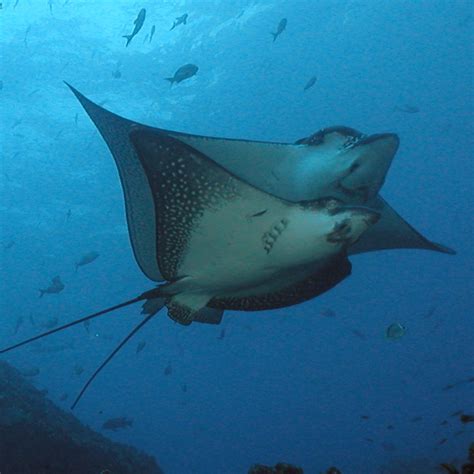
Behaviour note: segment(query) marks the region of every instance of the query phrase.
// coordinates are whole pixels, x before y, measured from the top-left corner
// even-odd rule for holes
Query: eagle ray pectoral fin
[[[210,307],[206,306],[207,307],[201,309],[194,314],[193,321],[195,322],[211,324],[220,324],[223,318],[224,310]]]
[[[168,316],[175,321],[184,325],[189,325],[194,320],[194,316],[201,310],[203,309],[211,298],[211,296],[200,293],[192,293],[184,292],[173,296],[167,300],[166,305],[168,309]]]
[[[448,254],[455,254],[456,252],[448,247],[428,240],[399,215],[381,196],[377,196],[374,200],[366,204],[381,213],[381,217],[378,223],[367,230],[356,243],[349,248],[349,255],[372,251],[392,249],[422,249],[435,251]]]

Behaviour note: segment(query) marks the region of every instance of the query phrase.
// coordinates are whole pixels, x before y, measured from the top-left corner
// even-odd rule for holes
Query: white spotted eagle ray
[[[348,127],[326,128],[294,143],[277,143],[207,137],[156,128],[125,119],[102,108],[68,85],[95,124],[108,146],[117,165],[124,193],[129,235],[137,264],[148,278],[162,284],[128,301],[87,316],[3,349],[3,353],[38,339],[136,302],[143,301],[142,312],[145,316],[91,376],[73,403],[73,409],[91,382],[120,349],[165,305],[170,317],[181,324],[195,322],[219,324],[226,309],[248,311],[266,310],[290,306],[313,298],[337,285],[351,273],[350,255],[369,251],[399,248],[417,248],[454,254],[451,249],[428,240],[400,217],[378,194],[399,144],[398,136],[390,132],[368,136]]]

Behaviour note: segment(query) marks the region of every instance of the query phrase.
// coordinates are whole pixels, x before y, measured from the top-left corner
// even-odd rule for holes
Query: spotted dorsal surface
[[[189,245],[192,236],[199,236],[207,247],[202,249],[202,253],[226,251],[218,248],[218,244],[227,239],[227,244],[235,243],[243,230],[255,229],[253,241],[258,242],[258,250],[265,254],[265,238],[274,232],[284,217],[278,218],[286,213],[291,204],[254,188],[236,177],[198,151],[187,145],[165,134],[134,126],[130,134],[130,138],[148,178],[154,201],[156,221],[156,252],[160,271],[166,280],[174,281],[187,275],[183,272],[183,262],[190,250]],[[204,218],[211,219],[208,229],[203,228]],[[228,235],[230,227],[236,235],[232,237]],[[231,222],[236,218],[235,225]],[[207,263],[207,257],[203,263]]]
[[[383,183],[399,143],[398,137],[391,133],[379,134],[368,136],[348,127],[337,126],[321,130],[293,144],[223,139],[190,135],[173,132],[169,132],[170,135],[200,151],[255,187],[288,200],[295,201],[321,198],[327,196],[337,197],[348,203],[361,204],[376,195]]]
[[[182,323],[191,323],[194,314],[207,305],[212,298],[241,297],[254,293],[252,289],[261,287],[263,292],[278,291],[289,283],[287,272],[298,276],[299,282],[316,271],[313,267],[338,254],[357,239],[379,216],[367,208],[345,208],[339,201],[330,198],[307,202],[292,203],[262,191],[241,180],[200,152],[178,140],[154,130],[136,126],[131,129],[130,139],[148,178],[155,205],[157,254],[158,266],[162,275],[170,282],[163,291],[168,296],[167,305],[170,316]]]
[[[145,126],[119,116],[97,105],[71,86],[69,86],[100,132],[111,152],[118,168],[124,193],[129,234],[136,261],[146,276],[155,281],[165,280],[158,267],[156,232],[156,212],[152,194],[145,171],[130,140],[130,133],[134,127],[139,126],[176,139],[199,151],[224,167],[236,176],[264,191],[289,201],[312,200],[327,196],[336,196],[348,205],[364,205],[378,210],[382,216],[379,222],[362,235],[356,245],[349,249],[349,254],[395,248],[418,248],[453,253],[451,249],[426,239],[400,216],[377,194],[398,146],[398,138],[393,134],[365,135],[351,128],[339,126],[324,129],[294,143],[281,143],[203,136]]]

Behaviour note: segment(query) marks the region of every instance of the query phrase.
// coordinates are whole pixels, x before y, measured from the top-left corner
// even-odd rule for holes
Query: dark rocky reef
[[[278,463],[273,467],[257,464],[253,466],[249,469],[248,474],[303,474],[303,469],[289,464],[283,463]]]
[[[71,414],[60,409],[20,375],[16,369],[0,360],[0,472],[11,474],[97,474],[105,473],[118,474],[164,474],[151,456],[146,455],[131,447],[113,442],[82,424]]]

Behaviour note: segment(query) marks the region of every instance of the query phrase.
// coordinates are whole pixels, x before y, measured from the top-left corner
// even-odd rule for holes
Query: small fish
[[[145,20],[146,14],[146,9],[142,8],[139,13],[135,21],[134,22],[134,26],[135,24],[133,31],[130,35],[122,35],[124,36],[122,37],[127,39],[126,46],[127,48],[130,43],[132,39],[136,36],[143,26]]]
[[[74,118],[74,122],[77,127],[78,124],[78,113],[76,113]]]
[[[142,341],[138,343],[136,349],[136,354],[140,353],[145,347],[146,345],[146,341]]]
[[[80,376],[84,371],[84,368],[81,366],[77,364],[76,364],[73,369],[76,376]]]
[[[152,26],[149,38],[149,42],[150,44],[152,40],[155,33],[155,25],[152,25]]]
[[[399,339],[404,336],[407,330],[405,326],[404,326],[400,323],[392,323],[386,330],[386,338],[390,340],[395,340]]]
[[[18,332],[20,328],[23,324],[24,320],[23,316],[19,316],[16,321],[16,322],[13,334],[16,335]]]
[[[264,215],[267,211],[267,209],[266,209],[259,211],[252,214],[247,215],[246,217],[248,218],[259,217]]]
[[[317,77],[316,76],[312,76],[306,84],[304,88],[304,92],[305,91],[309,89],[315,85],[317,81]]]
[[[336,316],[336,315],[335,311],[329,308],[325,308],[320,311],[320,315],[325,317],[332,318]]]
[[[72,214],[71,208],[70,210],[69,208],[66,214],[66,220],[67,222],[70,218]]]
[[[469,423],[474,422],[474,415],[471,415],[464,414],[460,415],[460,421],[465,424]]]
[[[372,443],[375,441],[371,438],[365,438],[366,441]]]
[[[50,8],[50,14],[54,13],[53,12],[53,0],[48,0],[49,10]]]
[[[56,294],[61,292],[65,287],[61,280],[59,276],[55,276],[51,281],[51,282],[50,286],[45,289],[39,289],[40,294],[40,298],[45,294]]]
[[[105,421],[102,426],[102,429],[107,430],[115,431],[129,427],[133,426],[133,420],[126,417],[118,417],[116,418],[112,418]]]
[[[21,375],[27,377],[33,377],[39,375],[40,371],[41,370],[37,367],[32,367],[32,368],[20,370]]]
[[[421,416],[418,416],[414,417],[409,421],[413,422],[417,422],[422,421],[422,417]]]
[[[116,67],[114,71],[112,72],[112,76],[117,79],[121,78],[122,74],[120,70],[121,65],[121,61],[118,61],[116,65]]]
[[[278,36],[286,29],[287,24],[287,20],[288,19],[285,18],[281,19],[277,27],[277,31],[274,33],[270,33],[273,37],[273,42],[275,42]]]
[[[24,38],[24,42],[25,46],[28,46],[27,40],[29,32],[31,31],[31,25],[29,25],[26,30],[25,33]],[[15,5],[15,7],[18,2],[18,0],[17,1]]]
[[[395,109],[397,111],[404,112],[402,113],[414,114],[419,112],[420,110],[418,107],[410,105],[403,105],[401,106],[396,106]]]
[[[171,27],[170,31],[174,29],[177,26],[181,24],[182,24],[186,25],[187,21],[188,14],[186,13],[181,16],[176,18],[174,22],[172,27]]]
[[[387,425],[387,430],[393,430],[394,428],[394,426],[392,425]]]
[[[369,420],[370,418],[370,416],[366,415],[361,415],[360,418],[364,420]]]
[[[465,380],[460,380],[460,381],[445,385],[443,388],[444,391],[449,390],[459,386],[467,384],[471,382],[473,380],[469,379],[463,379]]]
[[[171,363],[170,361],[164,370],[164,375],[167,376],[172,374],[172,368]]]
[[[88,335],[90,332],[90,321],[88,320],[86,321],[84,321],[83,325]]]
[[[83,255],[80,259],[76,264],[76,273],[80,266],[83,266],[91,263],[96,260],[99,256],[100,254],[94,250]]]
[[[447,442],[447,438],[445,438],[441,439],[438,443],[438,445],[442,445],[446,443]]]
[[[68,393],[64,393],[60,396],[59,400],[61,401],[64,401],[68,399]]]
[[[58,324],[58,318],[56,317],[52,317],[43,322],[37,325],[40,327],[46,329],[51,329],[57,326]]]
[[[219,340],[220,340],[224,339],[226,332],[225,328],[223,328],[220,333],[218,337],[216,338]]]
[[[462,414],[463,412],[462,410],[458,410],[454,412],[449,415],[451,417],[456,417]]]
[[[147,33],[143,41],[143,44],[147,42],[149,37],[149,34]]]
[[[14,120],[16,121],[12,124],[11,129],[14,129],[15,128],[22,123],[22,119],[16,119],[18,120]]]
[[[0,90],[4,89],[3,88],[3,80],[0,80]]]
[[[181,390],[185,393],[187,392],[187,386],[186,384],[182,384],[181,386]]]
[[[391,443],[385,443],[387,442],[381,444],[381,445],[384,450],[388,452],[392,452],[396,450],[396,449],[395,445]]]
[[[191,64],[187,64],[182,66],[175,72],[173,77],[164,78],[172,84],[181,82],[196,75],[198,68],[196,65]]]
[[[429,308],[429,309],[423,317],[425,319],[427,319],[431,317],[435,312],[437,308],[436,306],[433,306]]]
[[[366,338],[365,334],[360,331],[356,329],[352,329],[351,332],[360,339],[365,340]]]
[[[449,424],[450,423],[446,420],[443,420],[440,424],[440,426],[445,426]]]

